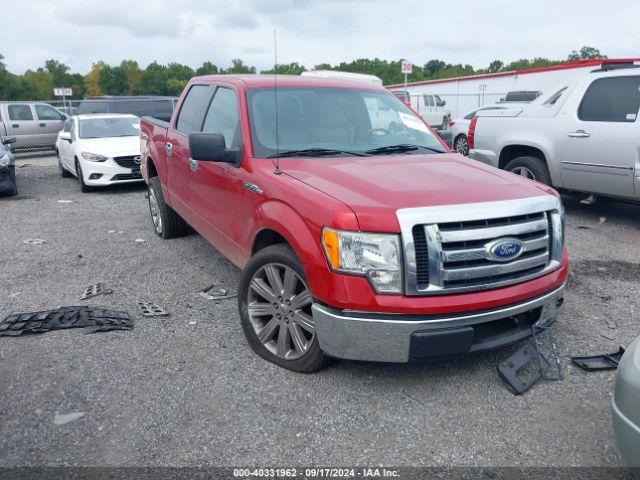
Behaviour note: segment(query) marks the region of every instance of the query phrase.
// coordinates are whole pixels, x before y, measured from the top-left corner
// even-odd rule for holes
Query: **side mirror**
[[[17,139],[16,138],[15,136],[5,136],[7,137],[2,137],[2,144],[6,145],[15,143]]]
[[[71,142],[72,140],[71,133],[69,132],[61,131],[59,134],[59,138],[62,140],[67,140],[65,141]]]
[[[62,113],[60,113],[61,117],[61,121],[62,119],[63,121],[67,119],[69,117],[66,114]]]
[[[439,106],[444,106],[446,105],[446,101],[444,100],[441,101]]]
[[[232,163],[237,163],[239,151],[227,149],[224,136],[218,133],[209,133],[197,132],[189,134],[189,146],[191,158],[200,161],[206,161]]]

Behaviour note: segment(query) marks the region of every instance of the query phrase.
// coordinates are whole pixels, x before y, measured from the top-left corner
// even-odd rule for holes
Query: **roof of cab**
[[[374,90],[386,91],[383,87],[373,85],[358,81],[329,78],[323,78],[307,76],[289,75],[285,75],[257,74],[249,75],[211,75],[196,77],[192,79],[192,83],[204,82],[207,83],[220,82],[229,83],[245,89],[260,88],[273,88],[277,83],[277,87],[331,87]]]

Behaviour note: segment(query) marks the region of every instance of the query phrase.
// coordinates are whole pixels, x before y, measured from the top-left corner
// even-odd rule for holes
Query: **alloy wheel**
[[[469,148],[467,139],[463,135],[456,140],[455,147],[455,151],[465,156],[468,156],[469,152]]]
[[[529,169],[525,167],[521,166],[519,166],[511,170],[512,173],[519,175],[532,180],[536,180],[536,178],[533,172]]]
[[[162,234],[162,220],[158,203],[158,201],[153,188],[150,188],[148,197],[149,203],[149,207],[152,220],[155,230],[157,234]]]
[[[300,276],[291,268],[285,265],[277,263],[269,263],[259,268],[253,276],[249,285],[247,303],[248,317],[258,339],[266,349],[278,357],[287,360],[294,360],[300,358],[309,350],[315,338],[315,328],[311,310],[313,299],[307,286]]]

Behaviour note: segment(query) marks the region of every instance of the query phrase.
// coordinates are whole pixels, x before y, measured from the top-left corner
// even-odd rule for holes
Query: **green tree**
[[[148,95],[166,95],[167,91],[167,83],[168,77],[165,66],[161,65],[154,61],[146,67],[142,74],[140,86],[141,93]]]
[[[223,73],[232,74],[252,74],[256,73],[256,67],[245,65],[242,59],[237,58],[231,60],[232,66],[225,70]]]
[[[429,77],[433,77],[439,72],[445,69],[447,65],[443,60],[434,59],[429,61],[425,64],[423,68],[425,75]]]
[[[487,71],[489,73],[496,73],[502,70],[504,66],[504,62],[500,60],[495,60],[490,63],[488,68]]]
[[[287,75],[299,75],[307,70],[303,65],[301,65],[297,62],[293,62],[288,64],[277,64],[275,69],[264,70],[259,73],[264,74],[274,74],[274,70],[276,70],[278,74]]]
[[[197,68],[195,73],[199,76],[208,75],[218,74],[219,73],[219,69],[216,65],[209,61],[205,61],[201,66]]]
[[[53,96],[54,83],[51,74],[42,68],[38,68],[36,71],[28,70],[21,77],[19,81],[23,83],[21,97],[24,99],[43,100],[52,98]]]
[[[120,69],[121,69],[124,81],[124,85],[122,89],[123,93],[127,95],[136,95],[140,93],[140,87],[142,76],[142,72],[136,60],[122,60],[120,64]]]
[[[602,54],[599,49],[592,47],[588,46],[584,46],[578,51],[574,50],[569,54],[568,59],[570,61],[574,61],[582,59],[592,59],[607,58],[607,56]]]

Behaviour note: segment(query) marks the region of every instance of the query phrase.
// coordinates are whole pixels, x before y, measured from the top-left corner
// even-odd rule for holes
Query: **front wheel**
[[[550,176],[547,166],[544,161],[539,158],[531,156],[525,156],[521,157],[517,157],[506,164],[505,170],[532,180],[551,186],[552,182]]]
[[[83,174],[81,166],[79,160],[76,159],[76,163],[75,164],[77,176],[80,184],[81,190],[83,193],[87,193],[92,191],[92,187],[88,185],[85,183]]]
[[[263,358],[286,369],[303,373],[312,373],[326,366],[330,362],[320,349],[311,310],[313,299],[299,260],[290,247],[284,244],[277,244],[259,251],[248,263],[242,273],[238,295],[241,323],[248,342],[253,351]]]

